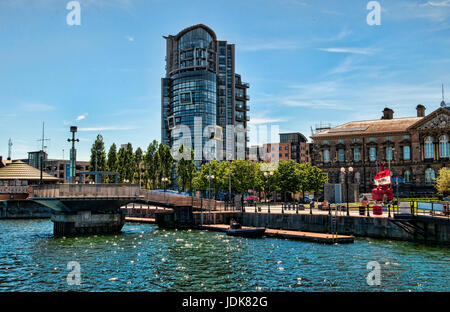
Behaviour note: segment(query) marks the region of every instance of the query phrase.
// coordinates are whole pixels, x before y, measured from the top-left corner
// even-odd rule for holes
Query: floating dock
[[[306,232],[286,230],[270,229],[266,227],[265,236],[269,237],[290,239],[297,240],[313,242],[328,244],[333,244],[337,243],[341,244],[354,243],[354,236],[342,235],[337,235],[320,233]],[[206,230],[215,231],[226,232],[229,226],[225,224],[212,224],[208,225],[204,225],[199,228]],[[241,228],[253,228],[244,226]]]
[[[147,218],[131,217],[127,217],[129,216],[125,217],[125,222],[131,222],[144,223],[148,223],[155,224],[156,222],[155,218]]]

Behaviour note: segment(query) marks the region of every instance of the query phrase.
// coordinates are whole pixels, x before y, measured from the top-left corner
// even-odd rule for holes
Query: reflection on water
[[[54,238],[52,234],[52,223],[48,220],[0,220],[0,291],[230,291],[450,291],[450,274],[448,270],[450,262],[450,249],[384,240],[357,239],[354,244],[342,245],[326,245],[269,238],[257,239],[231,238],[222,233],[195,231],[162,230],[153,225],[143,224],[125,224],[122,234],[71,238]],[[368,286],[365,279],[369,271],[366,267],[369,261],[378,261],[381,266],[381,286]],[[66,279],[68,273],[67,264],[72,260],[81,264],[81,286],[68,286]]]

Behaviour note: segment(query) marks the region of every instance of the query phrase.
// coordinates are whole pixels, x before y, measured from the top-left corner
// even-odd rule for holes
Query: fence
[[[443,202],[421,201],[412,201],[410,202],[399,202],[402,214],[406,212],[410,213],[426,215],[437,216],[446,216],[444,215],[450,216],[450,208],[449,210],[450,202]]]
[[[191,206],[198,209],[206,209],[224,211],[228,208],[225,201],[219,201],[211,199],[205,199],[198,197],[193,197],[185,195],[179,194],[175,194],[166,192],[154,191],[142,191],[143,199],[147,201],[169,205],[182,206]]]
[[[27,194],[28,192],[28,186],[0,186],[0,194]]]
[[[211,199],[205,199],[179,194],[175,194],[167,192],[142,190],[137,185],[105,184],[54,184],[52,185],[41,185],[32,187],[32,197],[37,198],[115,198],[119,197],[124,198],[134,198],[137,200],[142,200],[156,204],[160,204],[170,206],[192,206],[193,208],[225,211],[228,208],[225,202]]]
[[[32,195],[37,198],[42,197],[71,198],[105,198],[122,197],[131,198],[135,197],[138,198],[140,194],[139,186],[129,185],[105,184],[58,184],[54,185],[45,185],[33,186]]]

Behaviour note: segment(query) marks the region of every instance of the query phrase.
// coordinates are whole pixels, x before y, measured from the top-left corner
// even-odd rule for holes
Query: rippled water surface
[[[123,227],[123,234],[72,238],[54,238],[52,232],[53,226],[50,220],[0,220],[0,291],[235,291],[426,291],[450,291],[450,249],[441,247],[431,247],[405,242],[365,239],[357,239],[353,245],[326,245],[269,238],[257,239],[233,238],[219,232],[162,230],[153,225],[128,223]],[[381,286],[368,286],[366,280],[369,271],[366,264],[370,261],[378,261],[381,267]],[[67,274],[71,271],[66,267],[69,261],[78,261],[81,267],[81,285],[67,285]]]

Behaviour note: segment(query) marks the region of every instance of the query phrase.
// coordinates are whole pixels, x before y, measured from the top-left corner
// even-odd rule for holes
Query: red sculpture
[[[385,163],[380,163],[380,170],[375,177],[375,181],[376,187],[372,189],[372,199],[375,201],[393,201],[394,193],[391,184],[390,169],[384,170]]]

